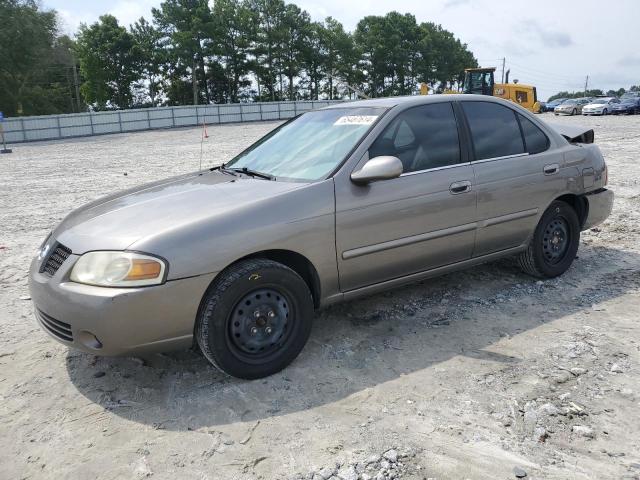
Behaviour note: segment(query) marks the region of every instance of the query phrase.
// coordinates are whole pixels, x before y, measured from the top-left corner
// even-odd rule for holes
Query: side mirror
[[[394,156],[378,156],[366,162],[362,168],[352,173],[350,178],[354,183],[363,185],[375,181],[397,178],[403,173],[403,165],[400,159]]]

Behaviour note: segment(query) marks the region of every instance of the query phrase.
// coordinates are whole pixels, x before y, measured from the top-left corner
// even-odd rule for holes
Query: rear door
[[[519,246],[526,242],[553,192],[562,189],[559,156],[549,149],[550,141],[543,131],[524,115],[506,106],[493,102],[462,101],[461,105],[468,124],[472,140],[474,157],[472,163],[475,174],[478,203],[477,210],[478,228],[473,256],[480,256]]]

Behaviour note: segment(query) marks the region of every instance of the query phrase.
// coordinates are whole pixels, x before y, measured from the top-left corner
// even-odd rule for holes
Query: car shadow
[[[210,366],[199,352],[190,351],[156,355],[145,360],[97,357],[74,351],[67,353],[66,364],[69,378],[82,395],[111,412],[132,421],[172,430],[188,430],[280,416],[337,401],[355,393],[441,363],[461,355],[487,362],[517,364],[521,358],[493,352],[489,349],[503,337],[510,337],[579,311],[591,311],[593,305],[615,298],[640,285],[640,255],[627,251],[582,245],[579,257],[568,273],[558,279],[538,281],[521,273],[513,260],[508,259],[422,282],[329,308],[317,314],[310,340],[298,359],[287,369],[266,379],[249,381],[226,377]]]

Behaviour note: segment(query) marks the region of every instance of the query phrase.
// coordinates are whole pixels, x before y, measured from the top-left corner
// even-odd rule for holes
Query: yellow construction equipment
[[[509,72],[506,73],[505,83],[495,83],[494,76],[496,68],[491,66],[490,68],[471,68],[465,69],[465,78],[463,86],[463,93],[468,94],[476,94],[494,96],[512,101],[535,113],[539,113],[541,108],[540,104],[537,100],[536,86],[525,85],[517,82],[517,80],[512,83],[508,82]]]

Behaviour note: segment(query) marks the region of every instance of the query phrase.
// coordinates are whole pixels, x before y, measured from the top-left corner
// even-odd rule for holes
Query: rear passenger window
[[[546,151],[549,147],[549,142],[548,138],[543,131],[527,118],[519,114],[518,116],[520,121],[524,138],[526,151],[530,154],[537,154]]]
[[[496,103],[463,101],[461,103],[469,124],[473,141],[476,160],[487,159],[525,153],[524,144],[516,117],[516,113],[510,109]]]
[[[385,155],[397,157],[403,162],[403,173],[425,170],[460,163],[460,150],[457,126],[451,103],[445,102],[411,108],[399,114],[374,142],[369,149],[369,158]]]

